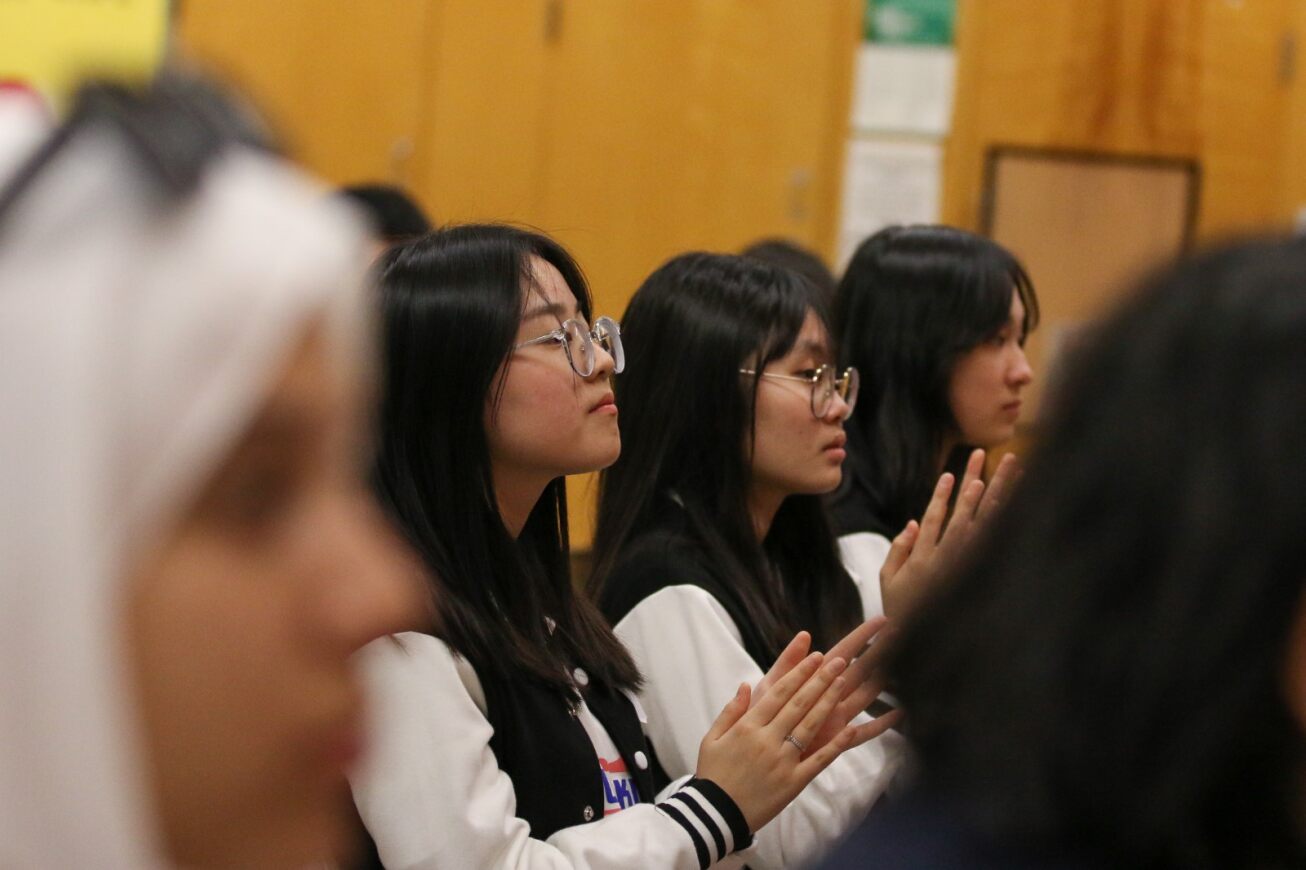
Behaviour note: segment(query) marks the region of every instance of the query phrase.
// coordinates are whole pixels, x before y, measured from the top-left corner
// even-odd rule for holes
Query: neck
[[[519,537],[526,522],[552,478],[526,472],[495,467],[492,471],[492,477],[495,495],[500,516],[507,530],[514,539]]]
[[[939,454],[936,463],[936,477],[941,475],[945,469],[948,458],[952,452],[960,443],[959,437],[955,435],[946,435],[942,440]]]
[[[748,507],[755,533],[759,542],[765,539],[773,523],[776,514],[787,495],[768,488],[755,486],[749,494]]]

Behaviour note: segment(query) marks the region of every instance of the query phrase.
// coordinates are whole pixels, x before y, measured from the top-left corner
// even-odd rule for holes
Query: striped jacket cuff
[[[752,843],[752,834],[742,813],[732,798],[712,781],[694,777],[667,799],[657,804],[658,808],[684,829],[694,844],[700,867],[704,870],[733,852],[746,848]]]

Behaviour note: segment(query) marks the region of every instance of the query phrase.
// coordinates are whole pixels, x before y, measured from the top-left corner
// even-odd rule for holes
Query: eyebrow
[[[537,305],[527,309],[522,318],[523,321],[529,321],[541,316],[550,315],[560,321],[564,319],[567,312],[566,308],[562,304],[554,302],[545,304]]]
[[[828,347],[824,342],[807,340],[802,343],[802,348],[812,354],[824,357],[828,357],[830,353]]]

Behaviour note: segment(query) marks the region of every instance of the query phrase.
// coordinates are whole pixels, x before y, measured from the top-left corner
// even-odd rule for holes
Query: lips
[[[603,411],[607,409],[616,410],[615,397],[612,392],[608,392],[594,405],[590,409],[591,413]]]
[[[847,437],[845,433],[841,432],[827,444],[824,445],[823,450],[842,449],[845,447],[847,441]]]

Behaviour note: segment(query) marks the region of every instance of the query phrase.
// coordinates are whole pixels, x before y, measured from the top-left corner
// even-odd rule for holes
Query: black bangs
[[[965,352],[993,336],[1008,322],[1013,295],[1021,300],[1024,311],[1020,334],[1026,335],[1037,326],[1039,315],[1037,299],[1025,269],[1008,252],[992,244],[975,246],[973,262],[953,264],[959,288],[965,288],[952,299],[958,307],[955,320],[957,341],[955,351]]]
[[[528,244],[523,248],[522,265],[524,279],[533,285],[534,277],[530,265],[530,257],[535,256],[555,267],[575,296],[579,313],[589,322],[593,320],[593,308],[592,297],[588,282],[580,266],[572,256],[558,244],[546,236],[532,231],[528,237]]]

